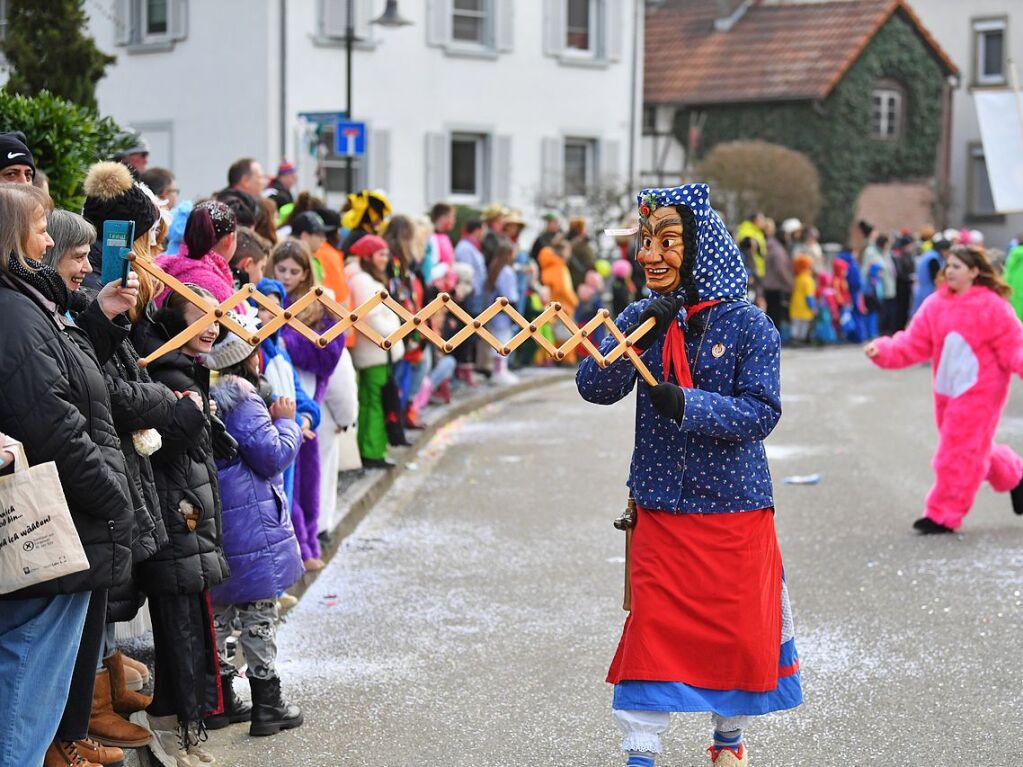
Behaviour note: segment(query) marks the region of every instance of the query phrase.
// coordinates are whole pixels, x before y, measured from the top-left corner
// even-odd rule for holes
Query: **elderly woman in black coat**
[[[118,433],[125,464],[134,519],[131,540],[133,565],[146,561],[168,543],[149,456],[160,448],[162,438],[192,440],[202,434],[205,418],[193,400],[151,381],[147,373],[137,365],[138,356],[128,338],[122,340],[102,368],[110,397],[114,425]],[[58,740],[81,740],[78,731],[86,724],[90,737],[109,746],[132,747],[143,745],[150,740],[150,732],[121,718],[148,707],[152,698],[127,689],[124,662],[113,641],[113,622],[131,620],[144,599],[133,581],[105,592],[94,592],[86,620],[86,635],[98,634],[102,640],[101,648],[83,641],[76,666],[82,666],[84,674],[93,669],[97,670],[91,717],[83,723],[74,721],[73,714],[79,706],[69,704],[57,735]],[[59,273],[69,291],[72,317],[85,310],[89,303],[88,291],[78,289],[92,269],[88,256],[97,230],[80,215],[57,209],[48,216],[48,229],[55,244],[48,250],[44,261]],[[148,279],[140,278],[139,304],[127,314],[136,317],[148,301],[151,291]],[[90,753],[87,744],[78,746],[85,758],[101,762],[100,753]],[[149,234],[142,232],[139,239],[146,241]]]
[[[90,562],[87,570],[5,594],[0,612],[0,710],[5,712],[5,728],[0,737],[0,764],[39,765],[48,749],[71,763],[80,758],[75,742],[52,742],[67,700],[85,701],[86,723],[95,679],[93,668],[86,674],[73,674],[91,595],[129,580],[131,564],[132,515],[127,477],[101,367],[127,332],[112,321],[135,303],[139,281],[131,274],[126,288],[111,284],[74,320],[70,319],[68,290],[57,272],[39,262],[52,241],[47,232],[46,210],[52,206],[46,193],[27,185],[0,185],[0,344],[0,431],[22,442],[30,464],[55,463],[77,532]]]

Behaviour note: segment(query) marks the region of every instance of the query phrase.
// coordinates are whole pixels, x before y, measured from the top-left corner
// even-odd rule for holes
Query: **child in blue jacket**
[[[250,735],[267,735],[302,725],[302,711],[283,698],[276,669],[277,594],[295,583],[305,571],[283,488],[282,473],[295,462],[303,437],[296,419],[296,402],[288,397],[278,397],[268,404],[271,395],[260,396],[259,352],[237,335],[228,333],[206,358],[207,366],[222,372],[211,392],[221,419],[238,444],[237,456],[217,461],[223,512],[223,547],[232,575],[211,592],[224,692],[224,713],[205,721],[207,728],[215,729],[250,719]],[[240,629],[240,645],[244,653],[252,696],[251,708],[235,695],[231,682],[235,671],[225,656],[225,641],[234,629]]]

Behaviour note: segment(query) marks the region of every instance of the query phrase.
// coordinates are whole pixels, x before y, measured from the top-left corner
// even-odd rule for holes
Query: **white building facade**
[[[1017,68],[1023,67],[1023,3],[1013,0],[915,0],[913,8],[938,42],[960,68],[960,86],[953,95],[950,165],[951,193],[949,220],[952,225],[963,225],[983,231],[987,246],[1003,249],[1011,239],[1023,233],[1023,213],[999,214],[994,207],[974,97],[977,92],[990,89],[1005,90],[1011,86],[1009,59],[1015,59]]]
[[[411,24],[394,28],[369,23],[384,11],[385,0],[89,0],[90,30],[100,48],[119,57],[97,88],[100,112],[139,130],[151,145],[150,164],[172,168],[184,197],[202,196],[225,186],[228,166],[239,157],[252,156],[271,174],[282,156],[298,165],[301,185],[339,204],[345,190],[344,160],[334,152],[334,125],[345,113],[347,2],[351,2],[357,40],[353,47],[352,119],[366,122],[366,155],[355,163],[355,186],[386,189],[398,211],[418,213],[440,200],[480,207],[495,199],[535,217],[545,196],[582,197],[596,185],[613,181],[624,184],[637,175],[642,68],[642,0],[401,0],[398,12]]]

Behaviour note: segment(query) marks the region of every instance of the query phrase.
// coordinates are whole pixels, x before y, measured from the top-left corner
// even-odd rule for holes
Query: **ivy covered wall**
[[[897,12],[879,31],[831,94],[820,105],[807,102],[782,102],[702,107],[695,110],[706,115],[701,141],[704,152],[718,143],[742,139],[760,139],[804,152],[814,161],[820,176],[821,210],[816,223],[824,239],[845,242],[859,192],[869,183],[934,177],[941,132],[941,106],[944,77],[942,70],[910,23]],[[883,141],[872,137],[872,91],[881,79],[895,80],[904,88],[906,121],[899,139]],[[686,143],[690,116],[688,110],[679,110],[674,128],[680,141]]]

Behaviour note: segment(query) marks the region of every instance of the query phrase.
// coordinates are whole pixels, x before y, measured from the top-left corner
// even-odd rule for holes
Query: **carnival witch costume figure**
[[[636,370],[624,357],[603,370],[589,357],[578,369],[577,386],[584,399],[599,404],[615,404],[638,385],[635,443],[628,484],[636,509],[628,569],[632,607],[606,681],[614,684],[613,711],[631,767],[652,767],[672,712],[712,712],[714,731],[710,762],[718,767],[748,764],[742,732],[753,716],[800,705],[802,696],[791,614],[775,530],[771,479],[763,443],[780,418],[779,335],[766,315],[747,301],[747,276],[739,250],[709,202],[709,187],[698,184],[642,191],[638,198],[641,227],[638,259],[656,296],[629,304],[616,323],[627,334],[652,317],[657,323],[636,345],[644,362],[661,383],[653,387],[637,380]],[[606,355],[617,342],[608,337],[600,350]]]

